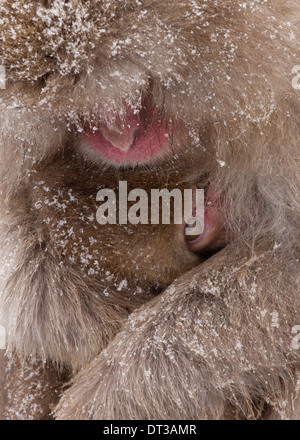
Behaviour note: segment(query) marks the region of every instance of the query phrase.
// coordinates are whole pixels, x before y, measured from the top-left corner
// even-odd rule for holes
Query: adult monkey
[[[2,323],[6,329],[8,347],[20,356],[34,356],[80,369],[104,347],[92,335],[101,334],[104,317],[97,315],[90,334],[85,313],[91,315],[93,304],[82,308],[82,290],[78,300],[83,320],[74,321],[66,333],[64,325],[53,331],[52,321],[31,321],[32,300],[36,298],[52,310],[51,296],[45,295],[51,282],[62,276],[59,257],[44,259],[43,274],[34,284],[26,259],[41,270],[41,260],[29,255],[28,241],[45,254],[47,234],[53,230],[42,227],[28,239],[28,231],[20,220],[26,210],[15,195],[22,189],[22,201],[32,192],[32,171],[49,176],[49,169],[53,169],[52,182],[58,175],[74,176],[74,156],[83,158],[77,184],[85,186],[90,176],[85,166],[86,160],[102,170],[102,164],[139,173],[138,168],[155,169],[165,163],[181,172],[189,158],[194,164],[193,172],[210,183],[206,192],[215,205],[209,207],[204,238],[211,245],[220,239],[220,216],[232,240],[224,249],[174,282],[159,296],[135,312],[107,348],[81,372],[63,398],[56,413],[59,418],[256,418],[269,416],[272,409],[278,417],[297,417],[297,369],[299,365],[297,330],[299,323],[299,122],[299,97],[292,87],[292,69],[298,62],[298,32],[295,21],[300,8],[296,1],[258,0],[247,4],[237,1],[101,1],[41,1],[29,2],[4,0],[1,5],[2,58],[7,70],[7,88],[1,94],[2,193],[8,218],[14,226],[4,232],[6,266],[1,297]],[[71,276],[58,286],[68,293]],[[53,350],[53,335],[63,337]],[[68,200],[72,200],[71,186],[66,186]],[[56,309],[62,323],[68,317]],[[90,294],[96,289],[88,280]],[[45,260],[49,273],[45,283]],[[30,199],[26,209],[34,206]]]

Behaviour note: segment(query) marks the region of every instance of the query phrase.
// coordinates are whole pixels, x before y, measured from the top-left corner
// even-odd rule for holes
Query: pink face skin
[[[146,109],[142,109],[139,114],[135,114],[129,109],[125,119],[118,118],[111,124],[104,122],[99,124],[99,128],[95,131],[88,127],[81,136],[82,143],[106,161],[118,165],[133,163],[141,163],[146,162],[155,157],[162,157],[171,153],[175,147],[172,143],[172,138],[167,121],[159,120],[152,110]]]

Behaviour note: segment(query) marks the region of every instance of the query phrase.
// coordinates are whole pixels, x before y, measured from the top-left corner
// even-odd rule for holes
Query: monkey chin
[[[136,114],[128,108],[125,117],[117,114],[111,120],[99,119],[98,123],[93,127],[87,125],[81,135],[79,144],[84,153],[95,161],[101,161],[117,167],[124,166],[129,166],[146,165],[163,159],[172,155],[178,146],[173,137],[174,131],[178,129],[177,124],[169,121],[162,117],[150,108],[145,107]]]
[[[98,162],[112,166],[116,168],[129,168],[138,166],[141,167],[154,164],[170,157],[174,155],[178,147],[169,142],[151,144],[143,143],[143,140],[132,147],[131,151],[125,152],[120,151],[104,139],[102,139],[101,133],[97,132],[93,134],[86,134],[82,135],[79,144],[79,148],[85,158],[88,158],[94,162]]]

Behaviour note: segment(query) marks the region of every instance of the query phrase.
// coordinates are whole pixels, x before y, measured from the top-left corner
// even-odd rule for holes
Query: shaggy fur
[[[260,418],[274,407],[278,417],[294,417],[300,349],[295,349],[293,328],[300,324],[299,295],[300,174],[299,169],[299,95],[292,87],[292,69],[300,60],[298,45],[300,37],[296,24],[300,6],[297,0],[215,1],[173,0],[159,1],[113,0],[41,1],[5,0],[0,4],[1,58],[7,70],[7,88],[0,91],[1,205],[2,220],[0,322],[6,328],[8,352],[22,359],[30,358],[53,365],[72,374],[83,368],[61,400],[56,413],[59,418]],[[148,229],[138,226],[128,231],[123,228],[107,228],[103,231],[88,219],[95,210],[95,195],[99,187],[114,187],[124,176],[134,186],[145,188],[208,182],[216,188],[214,203],[223,207],[227,228],[235,238],[227,247],[203,263],[190,252],[174,226]],[[154,159],[141,168],[116,169],[89,156],[79,145],[78,136],[87,123],[96,126],[100,118],[109,121],[128,107],[139,111],[145,99],[150,100],[158,115],[169,121],[173,142],[182,146],[166,160]],[[169,285],[157,298],[151,298]]]

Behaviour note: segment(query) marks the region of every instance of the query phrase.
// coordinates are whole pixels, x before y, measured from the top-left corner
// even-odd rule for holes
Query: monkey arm
[[[173,283],[164,293],[131,315],[121,331],[104,352],[75,378],[73,386],[67,391],[57,409],[57,418],[66,419],[88,418],[101,419],[127,418],[134,419],[190,419],[238,417],[253,418],[261,417],[264,405],[280,402],[275,408],[282,416],[285,404],[287,413],[292,408],[296,390],[296,368],[300,360],[300,350],[295,343],[293,328],[300,320],[297,281],[286,273],[293,272],[293,262],[283,262],[283,257],[276,247],[270,252],[248,254],[246,247],[234,245],[229,246]]]

